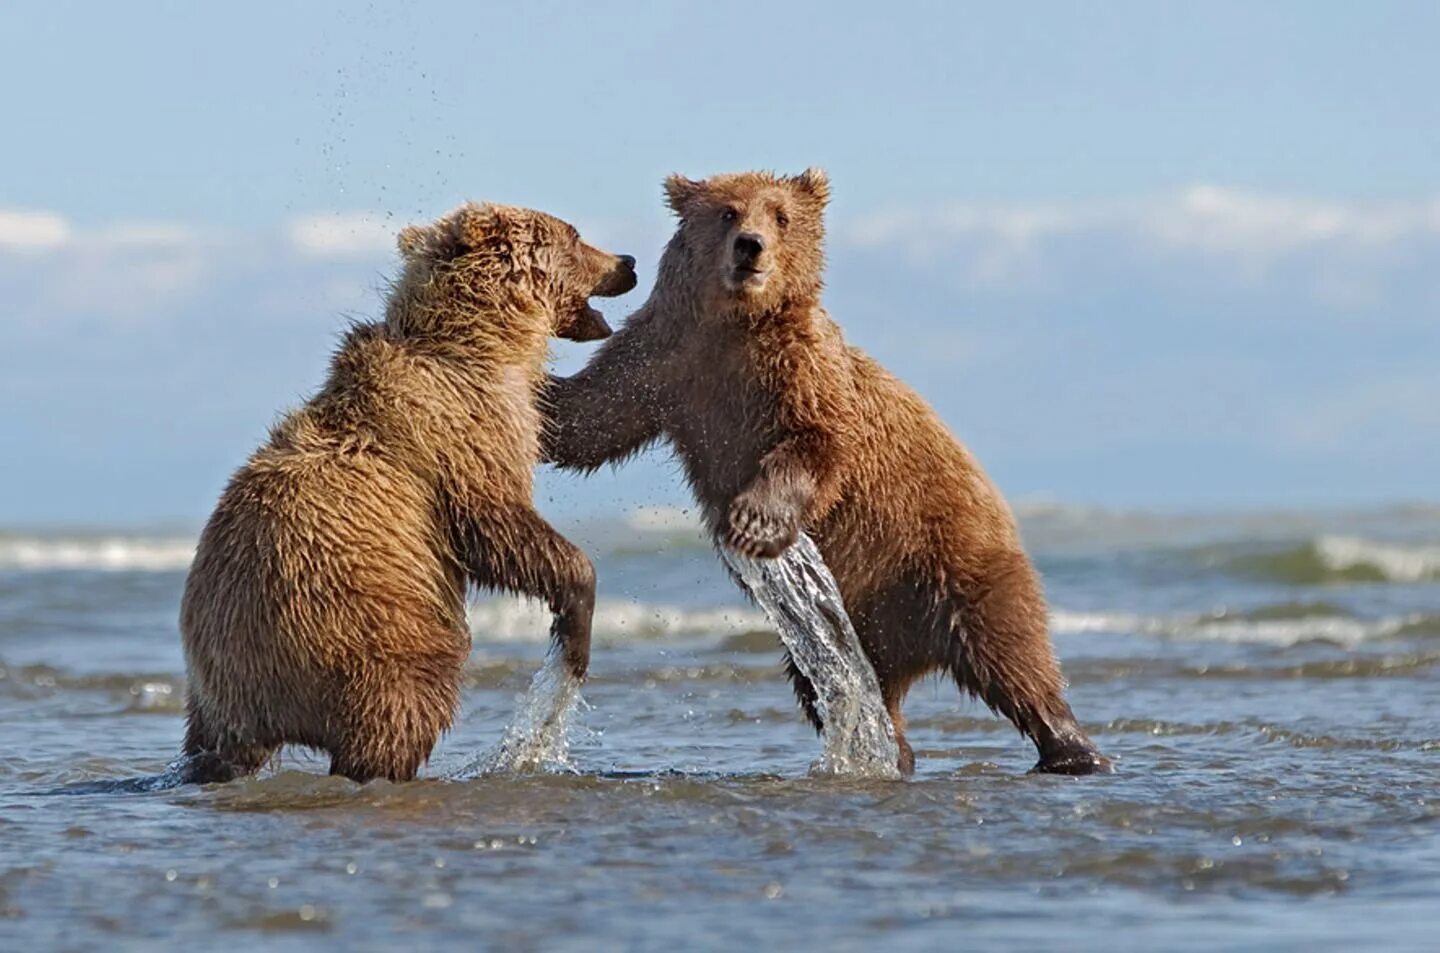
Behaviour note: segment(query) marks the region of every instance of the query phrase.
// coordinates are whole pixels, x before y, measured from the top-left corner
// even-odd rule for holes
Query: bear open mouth
[[[634,267],[634,259],[627,256],[619,256],[617,265],[594,286],[589,297],[611,298],[623,295],[636,288],[638,280]],[[603,339],[611,334],[612,330],[603,315],[587,299],[571,325],[561,336],[574,341],[591,341]]]
[[[570,341],[587,342],[601,340],[610,336],[613,332],[603,315],[587,303],[577,312],[573,318],[556,331],[556,336]]]

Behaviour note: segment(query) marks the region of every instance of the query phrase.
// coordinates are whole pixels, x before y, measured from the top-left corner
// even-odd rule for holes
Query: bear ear
[[[826,205],[830,198],[830,186],[828,176],[822,168],[811,166],[799,175],[791,178],[790,183],[813,198],[822,206]]]
[[[481,205],[467,203],[457,210],[453,218],[454,239],[459,251],[476,249],[494,239],[509,228],[509,209],[488,203]]]
[[[428,259],[434,261],[448,261],[474,248],[497,230],[492,223],[491,207],[467,203],[427,226],[413,225],[403,228],[398,235],[397,244],[402,255],[409,260]]]
[[[671,175],[665,180],[664,189],[668,206],[678,215],[683,217],[692,206],[704,188],[703,183],[685,177],[677,173]]]
[[[403,257],[407,259],[412,259],[420,257],[425,253],[430,243],[432,235],[432,229],[428,227],[411,225],[402,229],[397,238],[398,249]]]

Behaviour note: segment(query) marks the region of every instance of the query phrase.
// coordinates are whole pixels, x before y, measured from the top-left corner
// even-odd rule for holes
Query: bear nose
[[[622,265],[629,270],[634,270],[636,266],[636,261],[635,257],[628,255],[619,255],[618,258]]]
[[[745,260],[753,260],[759,257],[765,248],[764,239],[760,235],[753,233],[742,233],[736,237],[734,244],[736,255]]]

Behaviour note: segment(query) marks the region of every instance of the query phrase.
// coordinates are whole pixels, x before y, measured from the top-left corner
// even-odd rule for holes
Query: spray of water
[[[568,726],[570,714],[578,705],[580,683],[569,670],[557,649],[552,647],[544,663],[533,679],[506,731],[496,746],[460,771],[457,776],[461,779],[496,773],[520,773],[569,768],[568,751]]]
[[[815,687],[817,710],[825,724],[823,753],[811,769],[811,774],[871,778],[898,778],[898,750],[893,725],[881,697],[878,680],[846,612],[836,582],[812,541],[804,535],[777,560],[753,560],[721,548],[721,556],[774,624],[797,667]],[[459,772],[457,778],[471,778],[487,774],[569,769],[567,732],[570,715],[578,704],[580,683],[570,673],[555,649],[534,677],[502,739],[494,748]]]
[[[821,758],[811,767],[811,774],[898,779],[898,749],[892,722],[882,700],[878,680],[844,607],[837,584],[813,542],[804,535],[776,560],[753,560],[720,547],[721,556],[776,627],[797,668],[810,680],[816,690],[816,707],[824,724],[824,748]]]

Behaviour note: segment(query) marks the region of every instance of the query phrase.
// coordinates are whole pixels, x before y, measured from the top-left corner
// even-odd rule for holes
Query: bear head
[[[435,289],[442,302],[454,303],[460,311],[504,304],[529,312],[539,309],[550,317],[550,334],[571,340],[590,341],[607,337],[612,331],[602,315],[588,303],[591,297],[614,297],[632,290],[637,282],[634,257],[608,253],[585,243],[572,225],[540,211],[495,204],[467,203],[428,226],[408,226],[397,238],[408,280]]]
[[[681,220],[677,238],[686,250],[693,281],[724,305],[742,313],[764,312],[795,302],[812,300],[819,295],[823,274],[824,210],[829,198],[829,180],[822,170],[812,167],[797,176],[779,176],[766,172],[726,174],[699,181],[672,174],[665,182],[667,202]]]

